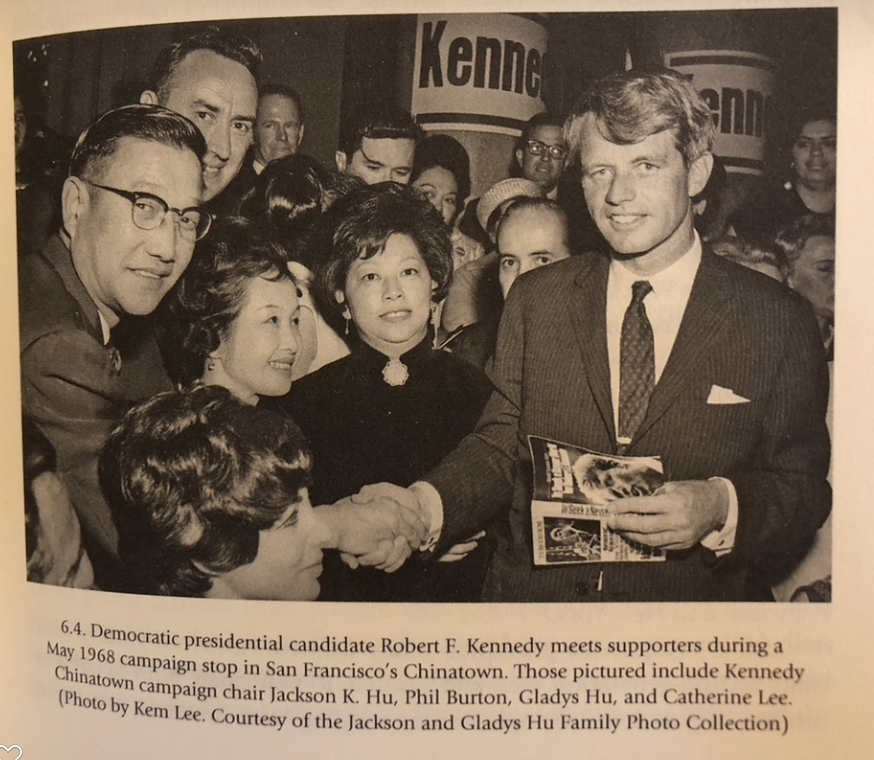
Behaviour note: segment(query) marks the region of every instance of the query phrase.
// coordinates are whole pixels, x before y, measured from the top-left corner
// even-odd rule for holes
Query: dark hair
[[[203,386],[160,394],[132,408],[108,439],[100,458],[100,481],[111,503],[116,504],[120,558],[129,570],[133,592],[183,596],[203,596],[209,591],[213,578],[252,562],[259,550],[259,532],[271,528],[301,496],[301,491],[310,484],[312,458],[303,434],[287,416],[242,402],[225,389],[215,386]]]
[[[243,198],[240,205],[240,213],[247,218],[284,248],[290,260],[298,261],[314,272],[321,253],[313,239],[316,224],[324,211],[336,200],[361,185],[361,180],[327,167],[312,157],[302,154],[295,154],[270,162],[259,176],[254,186]]]
[[[373,139],[405,139],[412,140],[418,146],[422,139],[422,131],[411,114],[402,108],[383,102],[372,102],[358,108],[341,127],[339,144],[338,148],[351,160],[355,152],[360,149],[364,138]]]
[[[209,355],[218,349],[230,326],[238,316],[250,282],[259,276],[273,281],[292,280],[283,250],[260,234],[257,226],[245,219],[230,217],[219,221],[208,236],[197,244],[192,260],[182,277],[160,307],[159,343],[168,375],[177,386],[186,386],[201,378]]]
[[[556,201],[546,198],[533,198],[523,197],[514,201],[503,213],[498,220],[495,230],[495,241],[499,238],[500,230],[509,218],[522,211],[529,210],[552,213],[558,220],[563,232],[565,244],[569,246],[569,229],[567,213]]]
[[[525,150],[527,142],[531,137],[532,133],[538,128],[543,127],[555,127],[561,130],[564,126],[564,120],[559,117],[547,112],[543,112],[537,114],[532,117],[523,125],[521,133],[515,144],[515,150]]]
[[[280,83],[270,83],[259,88],[259,99],[269,96],[281,96],[290,100],[294,103],[302,124],[305,118],[303,103],[301,97],[297,91],[287,85]]]
[[[454,176],[457,187],[457,209],[461,209],[470,194],[471,187],[470,172],[470,160],[467,152],[460,142],[451,136],[438,134],[425,137],[417,148],[412,176],[412,183],[423,173],[430,168],[439,167],[447,170]]]
[[[820,121],[828,121],[837,125],[837,115],[835,106],[833,102],[814,101],[799,106],[792,115],[790,138],[793,142],[799,137],[804,127],[811,122]]]
[[[128,137],[155,142],[183,150],[191,150],[200,161],[206,152],[205,140],[199,130],[186,118],[175,112],[160,106],[137,104],[125,106],[105,112],[87,127],[79,136],[70,158],[70,175],[86,178],[89,170],[100,172],[100,168],[94,169],[94,164],[102,162],[114,155],[119,140]]]
[[[200,50],[207,50],[241,64],[257,79],[262,57],[260,49],[248,36],[224,34],[215,26],[211,25],[184,40],[172,43],[158,54],[151,73],[150,83],[160,102],[166,101],[173,77],[181,64],[190,53]]]
[[[327,319],[329,315],[339,316],[344,309],[335,299],[335,291],[345,291],[348,273],[354,261],[360,258],[369,259],[381,252],[390,236],[397,234],[407,235],[414,241],[426,265],[431,279],[438,284],[432,295],[433,302],[441,300],[447,292],[452,273],[451,243],[448,230],[437,210],[413,188],[390,181],[360,188],[336,202],[325,216],[323,231],[326,258],[317,271],[315,294],[322,313]]]
[[[715,132],[711,111],[688,78],[672,70],[664,68],[654,68],[647,70],[635,70],[614,74],[598,80],[578,99],[565,125],[565,134],[570,148],[578,155],[581,148],[584,117],[590,113],[594,116],[598,130],[605,139],[620,145],[634,144],[651,135],[667,130],[672,132],[678,149],[683,155],[687,165],[711,150]]]
[[[780,249],[785,257],[790,271],[810,238],[820,236],[835,239],[835,219],[829,214],[806,214],[799,217],[778,232],[775,241],[776,246]]]

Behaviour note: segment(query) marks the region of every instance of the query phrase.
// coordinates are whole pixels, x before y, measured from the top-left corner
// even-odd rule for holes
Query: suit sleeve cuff
[[[430,483],[423,481],[417,481],[410,486],[409,490],[416,496],[420,509],[420,513],[429,526],[429,533],[425,540],[420,547],[420,551],[425,552],[433,551],[441,535],[443,526],[443,508],[442,499],[436,488]]]
[[[735,544],[738,518],[738,502],[736,490],[732,482],[725,478],[711,478],[710,481],[720,481],[725,484],[728,492],[729,505],[725,523],[721,529],[715,530],[704,536],[700,541],[701,545],[715,553],[719,557],[729,554],[733,549]]]

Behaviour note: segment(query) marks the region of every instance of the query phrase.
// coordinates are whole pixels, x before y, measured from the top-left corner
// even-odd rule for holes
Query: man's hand
[[[485,531],[480,531],[463,542],[452,546],[442,555],[437,560],[438,562],[449,563],[456,562],[462,560],[478,546],[480,540],[486,536]]]
[[[622,498],[610,503],[607,525],[611,529],[622,534],[628,540],[648,546],[670,550],[688,549],[698,543],[711,532],[723,528],[728,514],[729,498],[727,486],[719,480],[705,481],[670,481],[650,496]]]
[[[394,572],[426,538],[429,530],[419,515],[419,506],[414,494],[406,489],[387,483],[364,486],[359,493],[328,506],[319,509],[334,533],[334,546],[339,549],[344,562],[352,568],[362,565],[374,566],[387,572]]]

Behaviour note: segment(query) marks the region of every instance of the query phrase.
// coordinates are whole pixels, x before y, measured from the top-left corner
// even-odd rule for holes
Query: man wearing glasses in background
[[[603,239],[590,217],[582,192],[579,179],[562,178],[570,157],[563,131],[563,119],[548,113],[540,113],[529,119],[524,126],[513,155],[518,168],[513,167],[513,175],[523,177],[539,185],[545,197],[556,201],[566,213],[569,223],[569,241],[571,249],[576,253],[602,248]]]
[[[200,207],[204,196],[201,161],[207,149],[202,135],[187,119],[163,107],[135,104],[107,112],[90,125],[80,137],[71,157],[70,173],[62,188],[62,229],[50,239],[42,252],[22,258],[20,266],[20,339],[23,411],[33,419],[57,451],[59,470],[68,487],[85,536],[85,544],[93,562],[98,585],[112,589],[115,580],[118,536],[110,509],[101,496],[97,473],[98,452],[129,403],[124,365],[113,342],[113,331],[130,316],[150,315],[187,267],[197,240],[207,233],[212,217]]]

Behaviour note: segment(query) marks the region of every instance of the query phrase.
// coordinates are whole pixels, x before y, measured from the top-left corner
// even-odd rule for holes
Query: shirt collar
[[[643,277],[634,273],[619,260],[615,258],[611,259],[609,278],[614,284],[630,291],[632,284],[637,281],[646,280],[652,285],[653,293],[659,296],[670,295],[678,291],[686,291],[687,296],[700,264],[702,256],[702,243],[696,230],[692,245],[689,250],[675,262],[661,271],[648,277]]]

